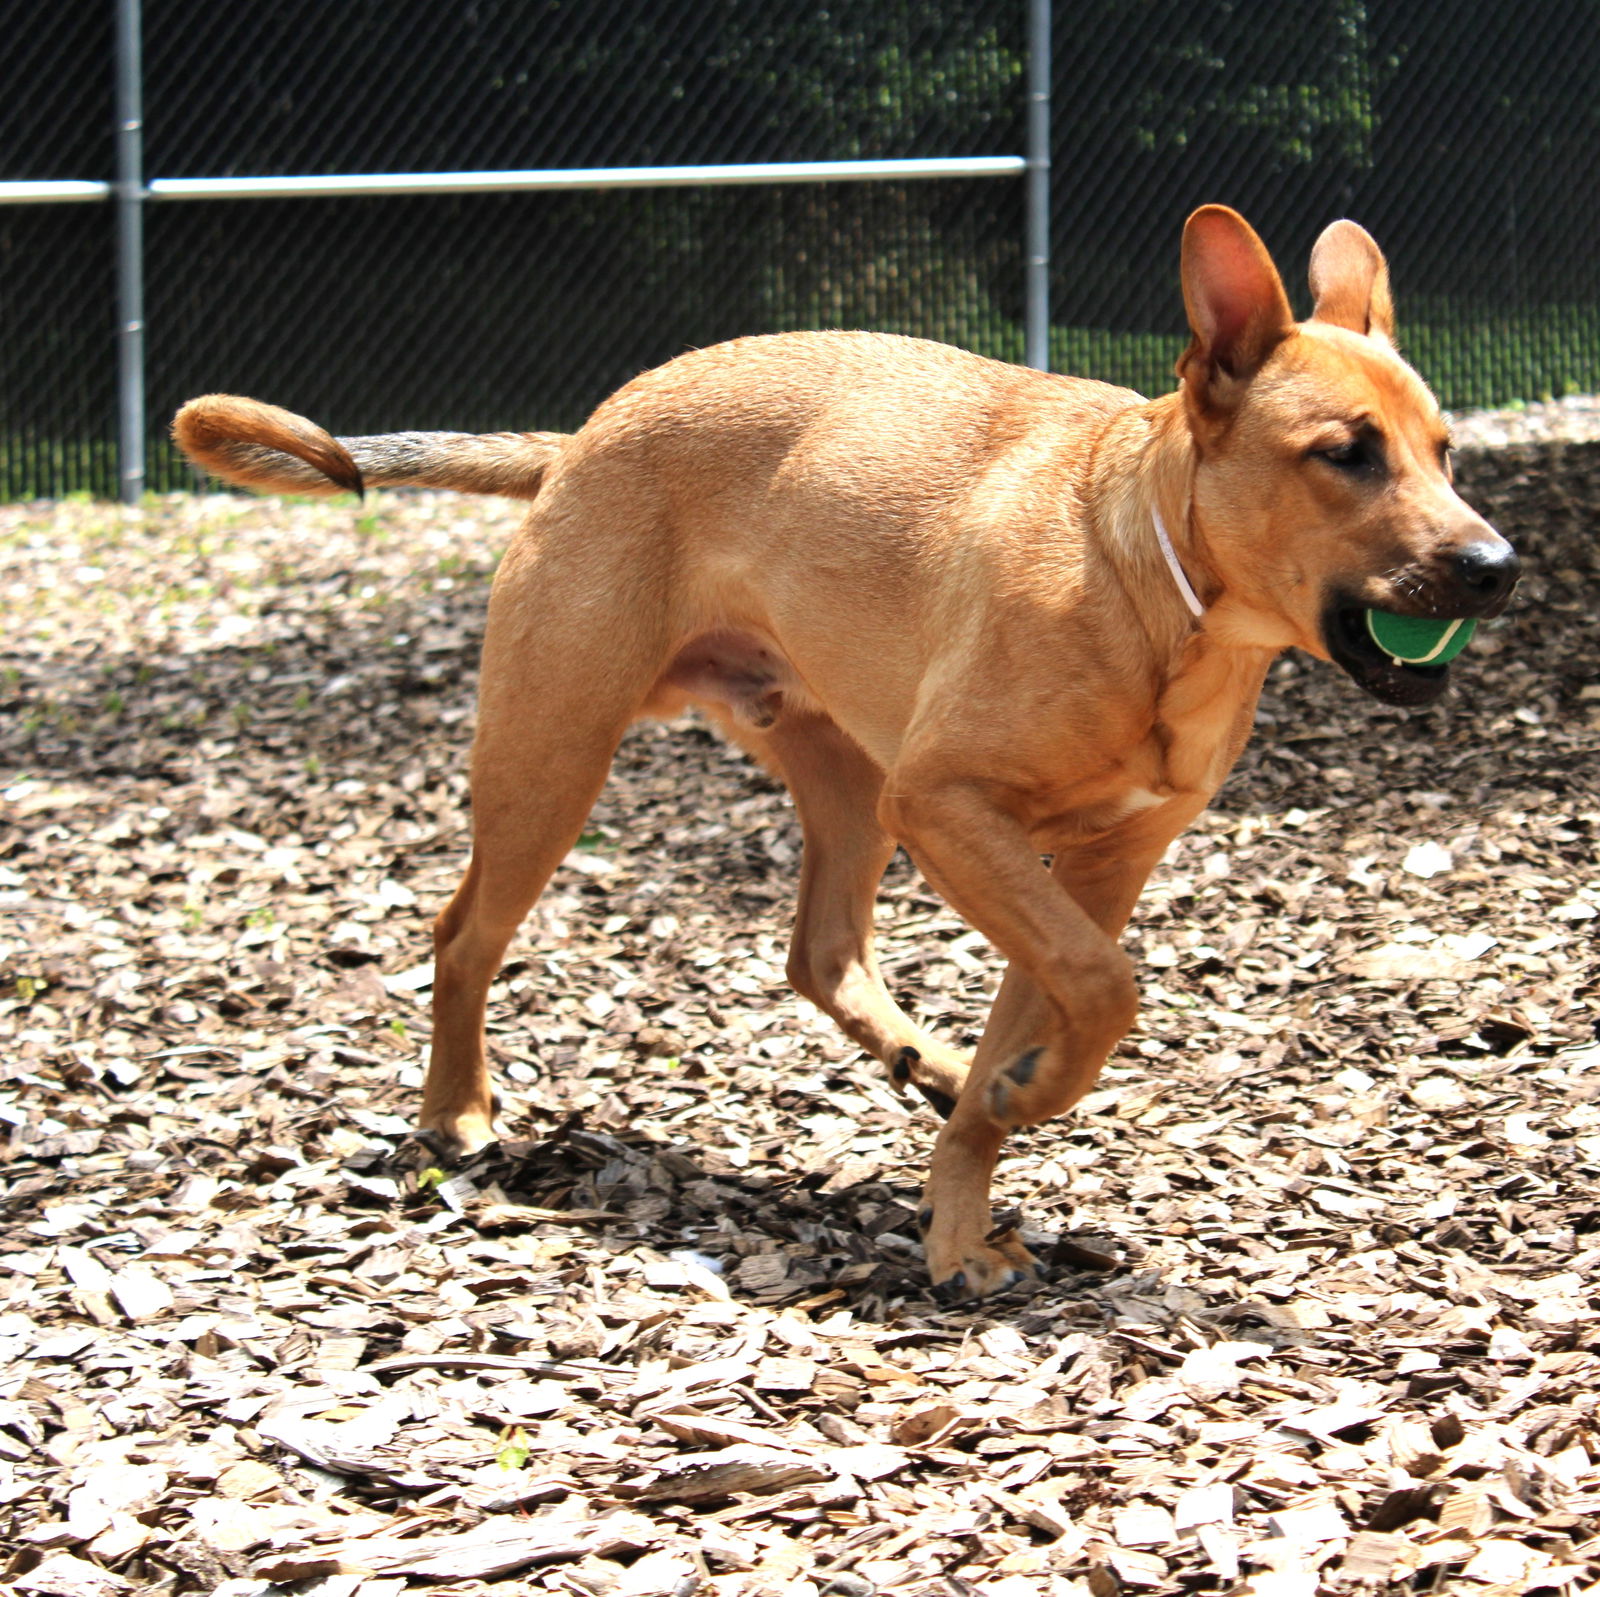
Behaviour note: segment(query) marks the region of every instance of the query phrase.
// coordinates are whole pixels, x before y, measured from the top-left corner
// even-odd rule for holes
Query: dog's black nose
[[[1503,602],[1517,582],[1520,572],[1520,561],[1514,550],[1502,540],[1482,540],[1466,546],[1455,555],[1454,564],[1456,577],[1475,601],[1489,607]]]

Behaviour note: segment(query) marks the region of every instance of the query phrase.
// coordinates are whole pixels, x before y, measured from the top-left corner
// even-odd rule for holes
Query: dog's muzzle
[[[1503,539],[1495,537],[1470,542],[1451,557],[1448,566],[1419,591],[1386,591],[1380,597],[1337,597],[1324,612],[1321,631],[1330,656],[1363,690],[1382,703],[1416,708],[1439,699],[1448,684],[1449,665],[1408,664],[1388,656],[1373,638],[1365,620],[1368,607],[1435,620],[1489,619],[1503,612],[1521,572],[1518,557]]]

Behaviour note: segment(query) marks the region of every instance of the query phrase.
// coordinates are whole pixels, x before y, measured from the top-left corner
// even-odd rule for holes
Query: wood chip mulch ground
[[[359,507],[175,497],[139,514],[74,502],[0,509],[0,1122],[0,1582],[62,1597],[149,1591],[390,1597],[405,1591],[951,1597],[1052,1593],[1600,1592],[1600,759],[1600,445],[1470,454],[1462,474],[1529,563],[1515,612],[1471,647],[1443,704],[1413,715],[1374,706],[1332,669],[1295,657],[1275,668],[1256,740],[1213,811],[1172,850],[1128,935],[1145,985],[1141,1021],[1080,1111],[1011,1145],[998,1191],[1053,1272],[1031,1295],[948,1310],[926,1296],[912,1215],[934,1124],[782,983],[799,838],[785,795],[696,724],[635,730],[585,837],[517,945],[492,1006],[508,1141],[456,1172],[428,1169],[406,1137],[427,1031],[427,927],[465,859],[465,757],[486,583],[516,513],[496,503],[386,496]],[[884,887],[881,946],[892,984],[931,1025],[970,1041],[996,983],[994,960],[901,860]]]

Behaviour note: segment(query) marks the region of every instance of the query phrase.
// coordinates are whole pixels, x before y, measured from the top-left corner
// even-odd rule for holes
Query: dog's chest
[[[1129,717],[1114,733],[1103,727],[1098,747],[1103,763],[1062,785],[1039,784],[1029,827],[1044,852],[1102,843],[1120,849],[1162,848],[1197,817],[1230,771],[1249,737],[1257,696],[1272,655],[1201,648],[1194,649],[1142,717]]]
[[[1159,700],[1150,739],[1159,762],[1160,780],[1149,785],[1154,792],[1196,796],[1208,800],[1226,777],[1247,742],[1270,653],[1200,649],[1167,686]]]
[[[1175,835],[1197,816],[1226,777],[1247,742],[1266,661],[1246,661],[1242,670],[1236,657],[1219,659],[1207,654],[1173,679],[1158,701],[1154,718],[1144,736],[1125,750],[1102,781],[1074,796],[1078,802],[1062,806],[1074,816],[1065,829],[1089,836],[1128,832]]]

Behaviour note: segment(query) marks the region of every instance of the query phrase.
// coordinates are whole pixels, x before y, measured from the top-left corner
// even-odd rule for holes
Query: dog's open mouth
[[[1366,606],[1338,602],[1324,615],[1323,634],[1330,656],[1363,690],[1383,703],[1410,708],[1431,703],[1443,693],[1448,683],[1449,665],[1404,664],[1383,651],[1371,635],[1366,620]]]

